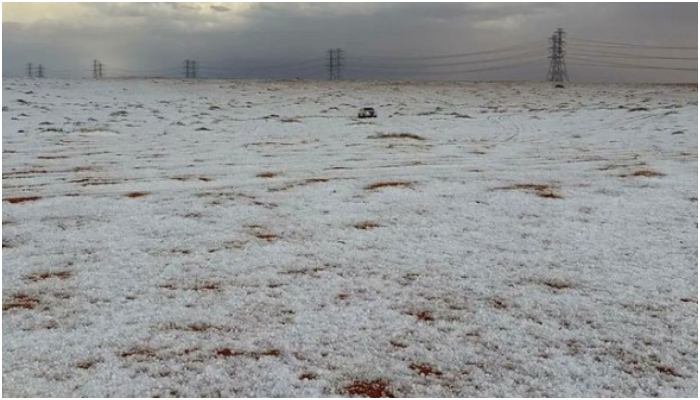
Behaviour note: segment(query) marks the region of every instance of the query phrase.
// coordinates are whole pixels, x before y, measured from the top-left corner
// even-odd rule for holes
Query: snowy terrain
[[[3,79],[2,145],[3,299],[2,396],[692,396],[698,395],[698,224],[698,102],[697,87],[572,85],[560,90],[546,84],[504,83],[255,82],[139,80],[78,81]],[[380,118],[359,121],[354,115],[361,106],[375,106]]]

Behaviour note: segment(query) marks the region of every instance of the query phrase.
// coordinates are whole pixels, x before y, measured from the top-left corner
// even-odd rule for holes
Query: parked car
[[[358,114],[358,118],[375,118],[377,117],[376,112],[373,108],[369,107],[364,107],[366,108],[361,108]]]

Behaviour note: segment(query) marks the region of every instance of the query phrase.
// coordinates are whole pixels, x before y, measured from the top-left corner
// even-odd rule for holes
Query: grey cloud
[[[224,6],[213,5],[209,7],[211,8],[210,9],[217,12],[226,12],[230,11],[230,9]]]
[[[45,60],[47,70],[71,70],[84,75],[91,59],[98,58],[106,64],[134,70],[170,69],[169,73],[179,75],[182,59],[195,58],[216,77],[215,68],[236,70],[237,76],[323,78],[325,72],[323,59],[327,48],[343,47],[348,53],[348,63],[359,63],[357,57],[364,55],[410,56],[457,53],[505,47],[519,43],[541,41],[543,55],[546,50],[548,36],[558,27],[565,27],[572,38],[576,37],[647,43],[697,45],[697,4],[635,4],[617,3],[595,4],[565,3],[448,3],[260,3],[245,10],[213,5],[208,10],[194,4],[177,3],[82,3],[101,16],[90,21],[58,21],[29,24],[3,23],[3,68],[5,75],[23,73],[25,62]],[[569,67],[572,78],[580,80],[668,80],[697,80],[697,73],[609,70],[575,67]],[[465,79],[543,79],[546,73],[546,60],[519,68],[464,75]],[[269,66],[306,60],[317,62],[315,67],[276,70]],[[409,74],[392,71],[382,76],[420,77],[431,78],[436,75]],[[357,69],[354,76],[358,78],[380,76],[378,72]]]
[[[198,11],[202,9],[200,6],[195,4],[179,3],[172,2],[167,4],[171,5],[174,9],[182,9],[187,10]]]

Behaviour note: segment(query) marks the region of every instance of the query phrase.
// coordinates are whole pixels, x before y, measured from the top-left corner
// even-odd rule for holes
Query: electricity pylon
[[[550,44],[549,50],[550,52],[550,63],[547,76],[547,80],[551,82],[560,82],[569,81],[568,75],[565,62],[565,43],[564,39],[565,33],[562,28],[558,28],[549,40]]]
[[[328,66],[329,80],[340,80],[342,77],[342,71],[344,66],[344,62],[345,58],[343,49],[338,48],[336,49],[328,49]]]

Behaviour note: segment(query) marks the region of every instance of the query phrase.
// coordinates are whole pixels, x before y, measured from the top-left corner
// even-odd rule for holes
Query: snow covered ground
[[[698,100],[696,87],[658,86],[573,85],[558,90],[546,84],[510,83],[251,82],[139,80],[78,81],[3,79],[2,117],[3,171],[3,301],[2,396],[682,396],[697,397],[698,227]],[[354,117],[360,106],[375,106],[380,118],[359,121]]]

